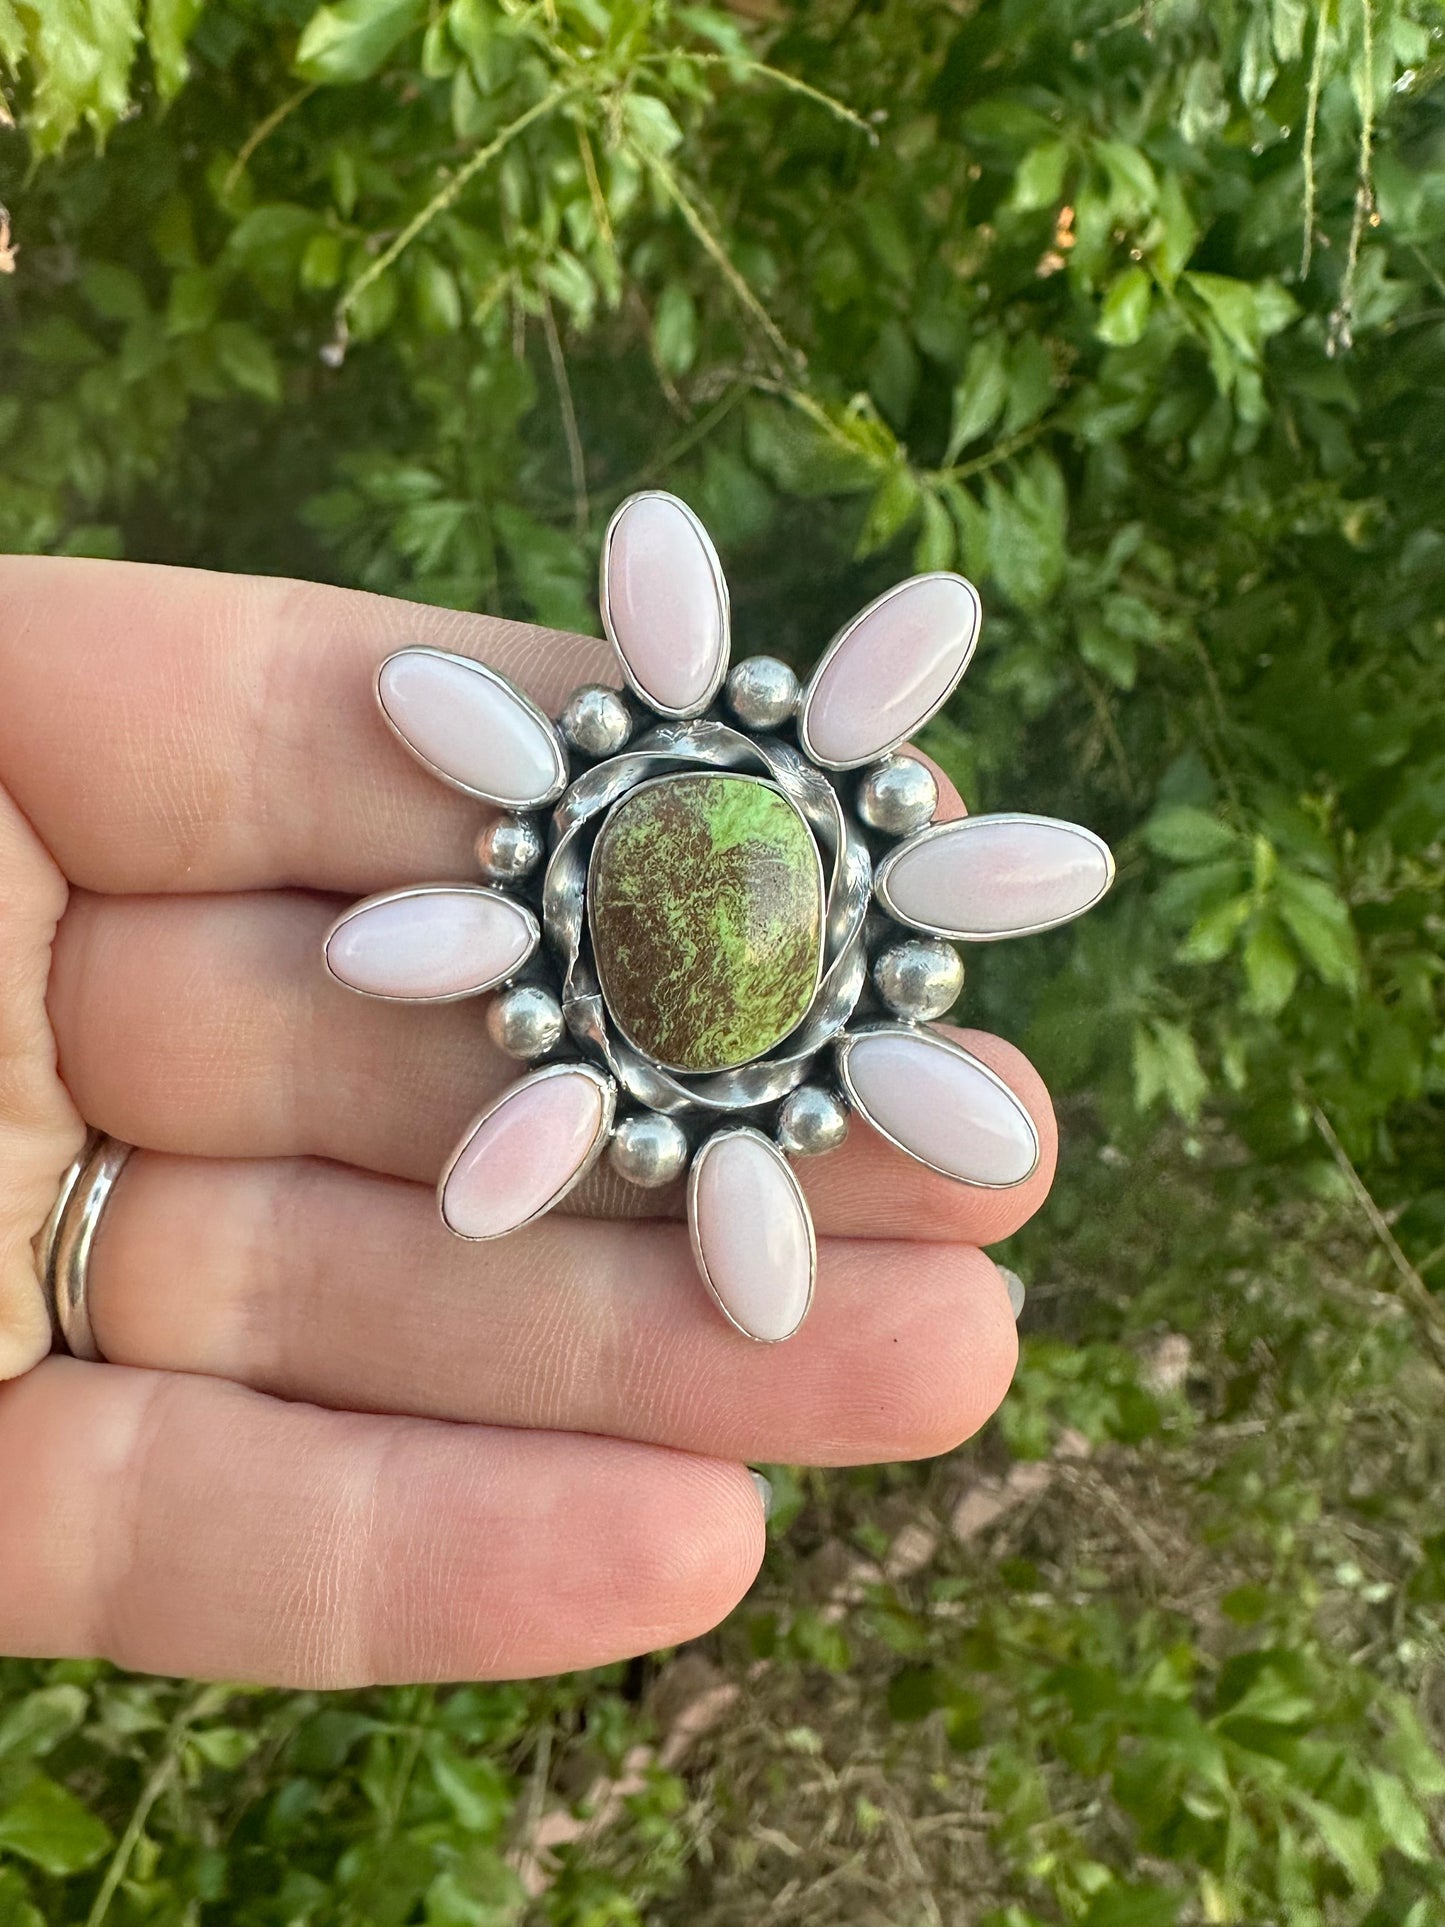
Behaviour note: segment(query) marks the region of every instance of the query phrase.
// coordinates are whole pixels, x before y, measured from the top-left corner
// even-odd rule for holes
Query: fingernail
[[[1013,1271],[1000,1265],[998,1269],[1005,1286],[1015,1321],[1019,1320],[1025,1305],[1026,1289],[1022,1279]]]
[[[772,1483],[764,1474],[756,1470],[749,1469],[749,1475],[755,1485],[763,1511],[764,1521],[767,1522],[772,1516],[774,1497]]]

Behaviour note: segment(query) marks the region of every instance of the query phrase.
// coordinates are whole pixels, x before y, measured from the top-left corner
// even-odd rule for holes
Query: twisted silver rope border
[[[841,1031],[857,1005],[867,973],[864,931],[872,893],[872,866],[868,848],[825,775],[788,744],[754,738],[715,719],[665,724],[644,733],[630,748],[576,777],[552,816],[557,839],[543,879],[543,927],[563,971],[562,1008],[569,1032],[586,1053],[602,1061],[637,1103],[673,1115],[699,1110],[730,1114],[774,1102],[803,1081],[817,1053]],[[610,1025],[591,958],[585,916],[587,861],[603,816],[642,782],[683,768],[759,769],[799,808],[819,841],[827,871],[824,966],[817,991],[801,1022],[771,1055],[729,1071],[692,1077],[662,1070]]]

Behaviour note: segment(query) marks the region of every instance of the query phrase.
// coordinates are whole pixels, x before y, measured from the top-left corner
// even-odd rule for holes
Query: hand
[[[577,1207],[494,1244],[456,1243],[435,1220],[434,1177],[468,1119],[518,1070],[487,1043],[479,1001],[424,1009],[364,1001],[332,984],[319,964],[321,934],[345,901],[392,885],[471,876],[479,808],[421,772],[379,722],[371,692],[376,664],[413,641],[486,658],[553,711],[575,683],[609,676],[601,643],[302,583],[120,564],[22,558],[0,564],[0,1378],[0,1652],[101,1655],[134,1669],[313,1686],[532,1674],[587,1666],[699,1635],[744,1595],[763,1553],[763,1514],[744,1460],[834,1464],[938,1454],[974,1431],[1003,1397],[1015,1360],[1015,1331],[1001,1274],[977,1247],[1014,1231],[1043,1201],[1054,1165],[1053,1119],[1039,1078],[1008,1044],[965,1034],[1032,1111],[1044,1149],[1038,1172],[1014,1191],[973,1190],[930,1175],[858,1123],[843,1151],[798,1167],[820,1232],[818,1298],[801,1334],[782,1347],[754,1346],[724,1324],[695,1275],[683,1226],[628,1214],[622,1186],[599,1177]],[[45,1356],[51,1341],[30,1250],[84,1121],[140,1147],[113,1193],[90,1265],[90,1312],[105,1365]]]

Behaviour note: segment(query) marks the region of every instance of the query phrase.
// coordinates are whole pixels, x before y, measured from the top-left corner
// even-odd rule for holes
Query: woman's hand
[[[432,1184],[466,1121],[517,1072],[487,1041],[481,1001],[418,1009],[348,996],[320,967],[320,937],[345,901],[392,885],[474,876],[479,807],[428,778],[381,726],[371,692],[378,662],[415,641],[485,658],[553,711],[576,683],[609,676],[603,645],[534,628],[303,584],[122,564],[24,558],[0,565],[0,1378],[0,1652],[103,1655],[134,1669],[320,1686],[538,1673],[581,1667],[693,1637],[724,1616],[751,1584],[763,1549],[763,1514],[744,1460],[832,1464],[938,1454],[968,1436],[999,1404],[1016,1356],[1004,1281],[978,1247],[1007,1235],[1039,1208],[1053,1172],[1054,1132],[1046,1091],[1015,1049],[971,1032],[966,1041],[1028,1105],[1044,1147],[1038,1172],[1013,1191],[974,1190],[931,1175],[858,1124],[842,1152],[798,1166],[820,1233],[818,1297],[800,1336],[780,1348],[751,1345],[724,1322],[696,1278],[682,1224],[636,1216],[638,1194],[599,1176],[573,1207],[496,1244],[456,1243],[437,1223]],[[84,1121],[138,1146],[108,1208],[90,1266],[90,1312],[105,1365],[53,1356],[31,1248]]]

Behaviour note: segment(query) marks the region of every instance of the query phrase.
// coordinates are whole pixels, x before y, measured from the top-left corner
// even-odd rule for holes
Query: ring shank
[[[56,1200],[35,1245],[36,1257],[44,1293],[59,1337],[71,1355],[87,1362],[102,1362],[102,1355],[95,1339],[88,1308],[88,1268],[94,1238],[105,1207],[132,1151],[131,1145],[92,1130],[80,1153],[62,1175]]]

